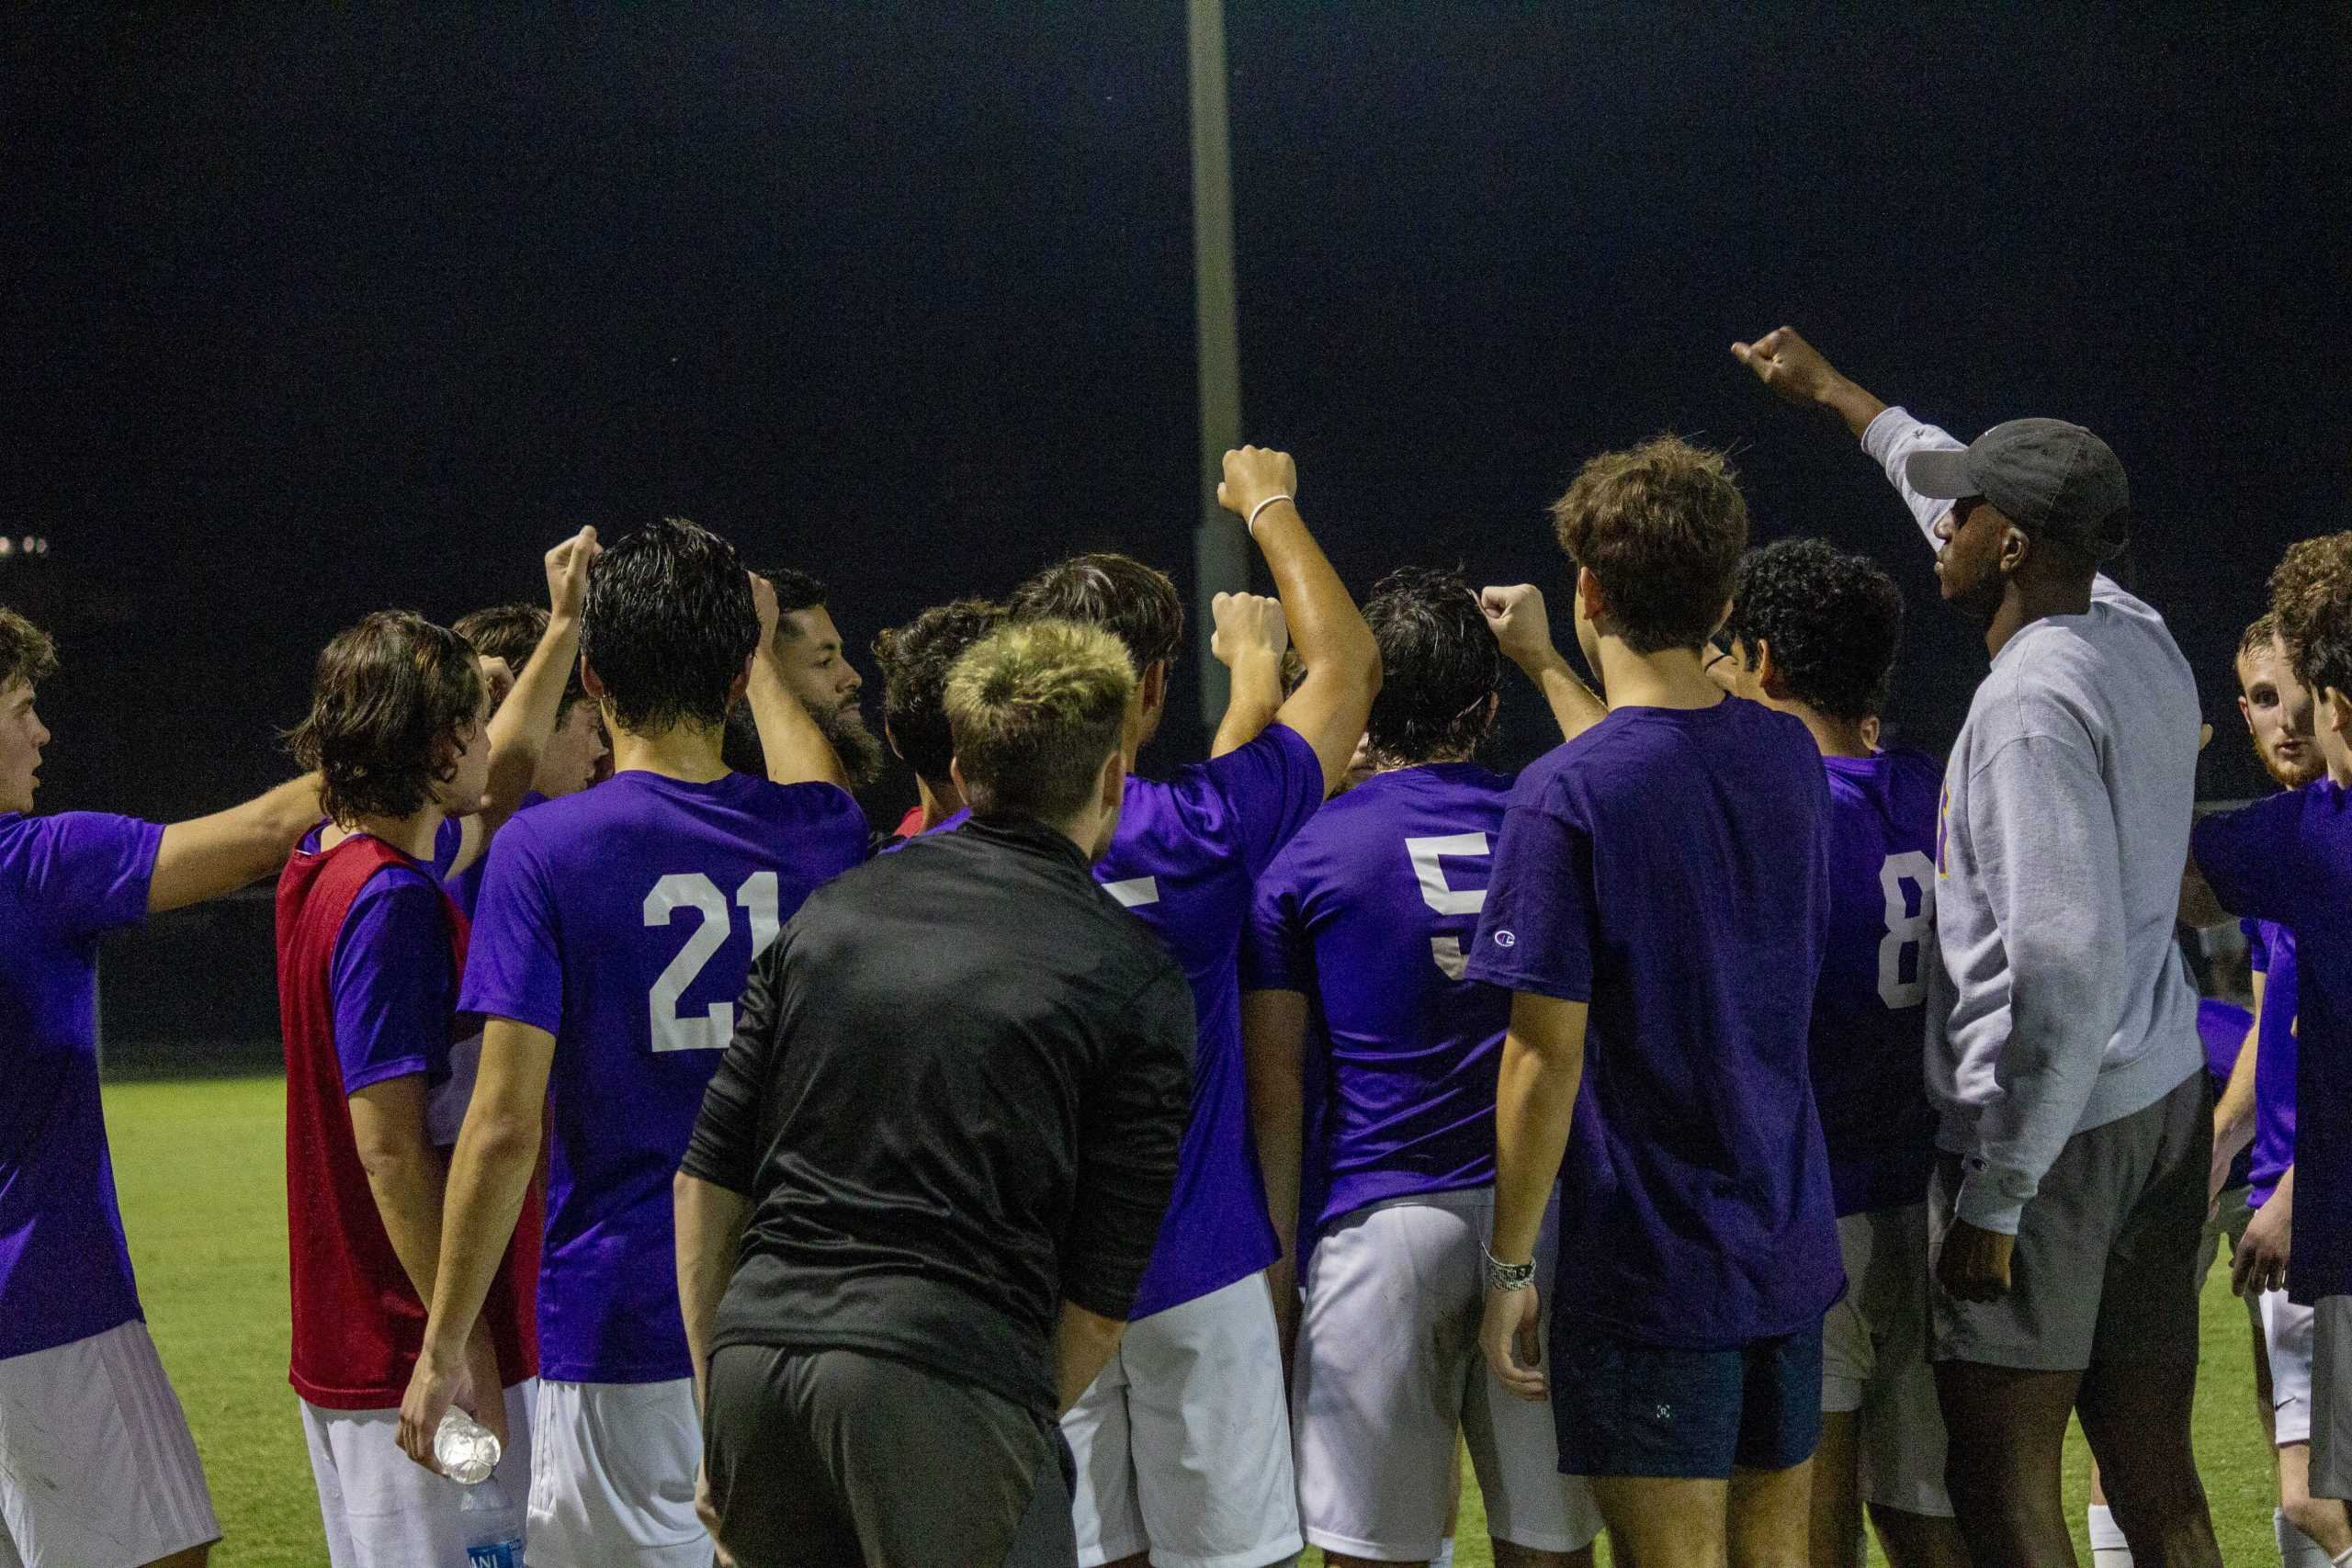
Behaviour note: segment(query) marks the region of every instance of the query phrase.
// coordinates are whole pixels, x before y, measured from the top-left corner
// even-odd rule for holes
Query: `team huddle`
[[[306,774],[231,811],[167,827],[90,811],[33,816],[50,638],[0,611],[0,1568],[201,1563],[220,1533],[188,1427],[143,1324],[114,1194],[94,1052],[98,937],[276,874],[294,1384],[334,1568],[705,1568],[711,1563],[1271,1565],[1316,1545],[1332,1563],[1450,1563],[1465,1446],[1498,1565],[1628,1564],[1860,1565],[1868,1529],[1896,1568],[2073,1562],[2059,1472],[2074,1416],[2100,1465],[2090,1532],[2100,1565],[2220,1562],[2189,1441],[2201,1285],[2220,1235],[2248,1312],[2278,1467],[2284,1568],[2352,1562],[2352,1237],[2331,1206],[2352,1184],[2352,1020],[2334,1017],[2352,875],[2352,534],[2295,546],[2238,652],[2243,712],[2279,794],[2192,824],[2200,725],[2194,678],[2158,614],[2102,571],[2127,546],[2129,491],[2115,453],[2079,425],[2018,419],[1965,444],[1861,390],[1786,327],[1733,352],[1773,392],[1843,422],[1928,536],[1943,597],[1982,628],[1992,661],[1948,761],[1881,740],[1904,604],[1885,569],[1813,537],[1750,547],[1747,506],[1723,456],[1668,436],[1589,460],[1553,509],[1569,602],[1412,566],[1352,598],[1301,517],[1289,457],[1229,452],[1218,500],[1245,523],[1278,594],[1219,596],[1209,636],[1233,691],[1207,761],[1153,780],[1132,771],[1160,723],[1186,618],[1168,576],[1126,556],[1082,555],[882,633],[883,735],[871,734],[823,586],[678,519],[548,551],[547,606],[492,606],[448,626],[381,611],[331,640],[289,746]],[[2257,970],[2254,1016],[2199,1002],[2177,933],[2245,916]],[[1510,669],[1540,691],[1561,743],[1514,779],[1483,766]],[[877,834],[856,802],[890,750],[917,776],[918,807]],[[451,1457],[478,1427],[501,1457],[475,1481]],[[1599,694],[1554,641],[1567,622]]]

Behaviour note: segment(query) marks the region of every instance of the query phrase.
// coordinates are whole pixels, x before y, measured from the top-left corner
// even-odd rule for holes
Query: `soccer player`
[[[576,671],[576,629],[568,649],[560,649],[565,678],[555,712],[552,729],[539,754],[528,788],[516,810],[576,793],[596,780],[610,750],[594,702],[589,701]],[[543,606],[515,603],[474,611],[459,618],[450,626],[481,654],[488,671],[502,665],[517,672],[524,671],[548,632],[549,614]],[[457,895],[461,907],[470,912],[479,892],[479,868],[467,893]],[[493,716],[502,705],[504,694],[493,688],[491,700]]]
[[[1272,571],[1306,676],[1262,734],[1224,757],[1180,770],[1169,783],[1129,777],[1116,838],[1094,875],[1168,943],[1193,986],[1198,1023],[1193,1100],[1175,1191],[1120,1348],[1062,1424],[1080,1463],[1075,1505],[1081,1564],[1192,1562],[1258,1568],[1302,1550],[1275,1318],[1263,1272],[1280,1252],[1250,1138],[1238,1020],[1238,953],[1253,881],[1336,784],[1361,734],[1379,682],[1378,651],[1368,628],[1297,512],[1295,468],[1287,454],[1248,447],[1226,454],[1219,502],[1243,518]],[[1159,728],[1184,622],[1182,601],[1168,577],[1123,555],[1086,555],[1046,569],[1012,596],[1015,619],[1056,618],[1102,625],[1122,639],[1140,674],[1124,747],[1130,761]],[[1250,641],[1269,644],[1262,624]]]
[[[529,811],[503,830],[485,881],[459,1004],[487,1020],[480,1076],[452,1162],[430,1320],[402,1409],[400,1444],[421,1463],[465,1373],[467,1343],[514,1227],[548,1130],[549,1158],[545,1246],[538,1286],[542,1373],[535,1422],[529,1541],[534,1568],[705,1568],[712,1547],[692,1507],[699,1436],[674,1276],[670,1185],[752,963],[813,887],[865,858],[865,823],[813,719],[786,690],[773,649],[774,595],[745,573],[727,542],[690,523],[665,519],[605,549],[591,567],[581,640],[582,678],[613,737],[616,773],[606,784]],[[775,783],[729,772],[718,754],[727,712],[748,691]]]
[[[677,1184],[680,1290],[697,1371],[707,1370],[707,1472],[715,1538],[729,1560],[752,1564],[1069,1565],[1077,1551],[1057,1420],[1117,1345],[1172,1185],[1190,1100],[1192,994],[1166,946],[1093,884],[1088,868],[1108,845],[1125,792],[1122,731],[1136,677],[1123,646],[1101,628],[1040,621],[999,630],[957,662],[947,689],[956,773],[975,805],[972,823],[819,892],[755,968],[734,1041],[710,1089]]]
[[[951,773],[955,749],[944,701],[948,672],[965,651],[1001,624],[1006,612],[1001,604],[979,599],[962,599],[925,610],[903,626],[886,629],[876,637],[872,650],[884,682],[884,736],[893,752],[915,773],[920,803],[899,826],[895,837],[907,839],[935,828],[964,810],[966,802]]]
[[[1553,510],[1558,539],[1573,563],[1577,636],[1611,703],[1607,716],[1525,770],[1510,791],[1466,975],[1511,993],[1498,1078],[1494,1216],[1480,1347],[1512,1395],[1552,1402],[1562,1471],[1587,1477],[1613,1541],[1644,1568],[1710,1568],[1726,1562],[1789,1568],[1806,1562],[1809,1470],[1820,1429],[1823,1315],[1844,1286],[1827,1163],[1806,1071],[1807,1034],[1828,915],[1828,788],[1816,746],[1798,718],[1727,696],[1704,672],[1702,649],[1724,615],[1748,534],[1747,506],[1721,455],[1664,437],[1590,460]],[[1555,1180],[1559,1218],[1548,1346],[1541,1349],[1536,1247]]]
[[[777,567],[759,572],[775,589],[778,608],[775,655],[787,688],[803,702],[836,753],[852,791],[863,791],[879,776],[884,761],[882,741],[865,726],[862,706],[863,681],[847,659],[844,643],[829,610],[829,587],[807,572]],[[758,774],[765,771],[752,742],[760,736],[739,704],[729,738],[728,761],[738,771]]]
[[[1937,861],[1937,913],[1928,1004],[1929,1090],[1942,1119],[1931,1205],[1931,1346],[1948,1437],[1947,1485],[1973,1558],[1983,1563],[2066,1562],[2072,1551],[2059,1485],[2068,1415],[2077,1413],[2142,1568],[2219,1562],[2189,1437],[2199,1332],[2196,1262],[2207,1211],[2211,1127],[2195,997],[2174,937],[2200,728],[2194,677],[2160,615],[2098,570],[2128,540],[2128,482],[2113,451],[2087,429],[2051,419],[2009,421],[1966,446],[1843,378],[1791,328],[1732,352],[1784,400],[1833,412],[1883,468],[1933,546],[1942,596],[1983,629],[1992,663],[1945,769]]]
[[[469,1550],[523,1538],[530,1397],[537,1354],[528,1309],[537,1248],[518,1235],[470,1340],[465,1400],[508,1445],[501,1476],[478,1495],[407,1461],[391,1439],[424,1324],[437,1259],[447,1156],[428,1136],[428,1098],[450,1075],[457,993],[467,921],[431,870],[436,835],[446,821],[479,803],[490,777],[489,695],[477,654],[461,637],[405,612],[378,612],[334,637],[320,658],[311,713],[291,738],[298,759],[321,772],[326,820],[297,848],[277,886],[277,981],[288,1069],[288,1203],[293,1325],[291,1363],[333,1568],[459,1562]],[[575,581],[590,547],[576,540]]]
[[[1600,1521],[1584,1483],[1561,1475],[1549,1416],[1507,1393],[1485,1366],[1475,1337],[1481,1256],[1493,1206],[1494,1084],[1510,998],[1463,976],[1510,784],[1476,761],[1495,726],[1504,660],[1480,596],[1456,571],[1403,569],[1378,582],[1363,609],[1379,646],[1384,679],[1366,732],[1372,774],[1310,818],[1259,880],[1242,956],[1242,1022],[1258,1152],[1283,1256],[1270,1274],[1279,1314],[1299,1319],[1290,1389],[1303,1531],[1336,1568],[1432,1561],[1446,1535],[1461,1432],[1478,1474],[1497,1563],[1511,1568],[1587,1563]],[[1540,592],[1489,590],[1516,652],[1554,658]],[[1310,1213],[1300,1211],[1301,1163],[1314,1164],[1321,1197]],[[1313,1241],[1302,1314],[1295,1296],[1301,1226]],[[1309,1078],[1317,1086],[1315,1151],[1303,1150]],[[1537,1249],[1550,1262],[1549,1224]]]
[[[1864,728],[1883,708],[1904,621],[1900,589],[1877,563],[1815,538],[1797,538],[1751,550],[1741,563],[1732,610],[1708,669],[1732,694],[1798,717],[1818,745],[1829,788],[1829,928],[1811,1018],[1810,1076],[1827,1149],[1848,1292],[1824,1321],[1823,1437],[1812,1476],[1812,1561],[1816,1568],[1860,1568],[1864,1504],[1893,1568],[1967,1568],[1943,1482],[1945,1441],[1927,1348],[1927,1195],[1937,1132],[1922,1070],[1939,764],[1921,751],[1877,749]]]
[[[24,1568],[89,1568],[93,1564],[202,1564],[220,1533],[187,1421],[148,1335],[126,1248],[102,1112],[96,1054],[96,953],[100,937],[156,914],[222,896],[271,874],[318,813],[318,778],[295,780],[231,810],[167,827],[92,811],[32,816],[44,749],[52,738],[36,711],[37,686],[57,669],[52,640],[24,617],[0,606],[0,1563]]]
[[[2352,1227],[2343,1223],[2341,1194],[2352,1190],[2352,1073],[2346,1068],[2352,1034],[2352,947],[2341,901],[2352,885],[2352,834],[2346,834],[2346,788],[2352,776],[2352,535],[2339,534],[2292,546],[2270,581],[2279,637],[2295,680],[2312,695],[2324,776],[2233,812],[2208,816],[2198,823],[2193,840],[2196,867],[2223,908],[2291,931],[2295,963],[2294,1092],[2297,1103],[2291,1159],[2240,1245],[2233,1281],[2243,1291],[2286,1292],[2286,1303],[2264,1307],[2278,1410],[2282,1494],[2295,1467],[2307,1470],[2307,1495],[2315,1499],[2352,1498]],[[2290,1517],[2320,1554],[2330,1551],[2324,1532],[2344,1516],[2312,1509],[2310,1526]],[[2305,1413],[2294,1410],[2290,1382],[2306,1341],[2311,1362]],[[2310,1429],[2307,1453],[2294,1456],[2286,1435],[2306,1419]],[[2262,1004],[2267,1026],[2278,982],[2275,954]],[[2264,1027],[2256,1048],[2268,1057],[2276,1036]],[[2282,1221],[2290,1228],[2290,1247],[2272,1234]],[[2332,1559],[2352,1562],[2352,1542]],[[2273,1068],[2267,1058],[2256,1063],[2257,1076]]]

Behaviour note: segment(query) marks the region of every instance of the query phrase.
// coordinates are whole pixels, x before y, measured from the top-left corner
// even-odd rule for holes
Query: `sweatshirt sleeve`
[[[1961,450],[1964,445],[1939,427],[1917,420],[1899,405],[1883,409],[1861,436],[1863,450],[1879,462],[1913,514],[1916,523],[1932,547],[1938,547],[1932,530],[1952,502],[1922,495],[1909,485],[1905,468],[1913,453],[1923,450]]]
[[[2014,1235],[2024,1206],[2075,1130],[2122,1010],[2126,927],[2117,824],[2095,757],[2079,741],[2030,732],[2005,743],[1968,780],[1970,825],[1989,903],[2007,958],[2008,1033],[1994,1063],[1997,1090],[1976,1122],[1976,1145],[1966,1153],[1956,1214],[1980,1229]]]
[[[687,1176],[746,1196],[753,1196],[761,1158],[759,1133],[763,1098],[781,1043],[779,1021],[784,986],[783,959],[788,938],[779,938],[755,959],[738,1006],[734,1033],[710,1082],[680,1167]]]
[[[1121,1010],[1118,1044],[1086,1095],[1079,1132],[1075,1208],[1060,1250],[1063,1298],[1100,1316],[1125,1320],[1132,1307],[1174,1188],[1179,1151],[1190,1115],[1195,1022],[1191,988],[1171,962]]]

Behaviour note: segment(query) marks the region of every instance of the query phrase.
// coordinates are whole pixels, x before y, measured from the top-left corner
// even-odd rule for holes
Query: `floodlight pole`
[[[1206,731],[1213,737],[1229,699],[1229,674],[1211,653],[1212,603],[1217,592],[1248,591],[1251,581],[1249,540],[1242,522],[1218,506],[1216,497],[1225,452],[1239,445],[1241,425],[1226,51],[1222,0],[1188,0],[1197,367],[1201,439],[1201,518],[1195,531],[1196,598],[1195,624],[1202,716]]]

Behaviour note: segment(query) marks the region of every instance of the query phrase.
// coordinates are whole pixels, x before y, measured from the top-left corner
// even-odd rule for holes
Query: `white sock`
[[[2094,1568],[2132,1568],[2132,1558],[2127,1538],[2114,1520],[2111,1511],[2107,1506],[2091,1505],[2086,1507],[2086,1534],[2091,1546]]]
[[[1443,1539],[1439,1551],[1430,1562],[1430,1568],[1453,1568],[1455,1540],[1450,1536]]]

